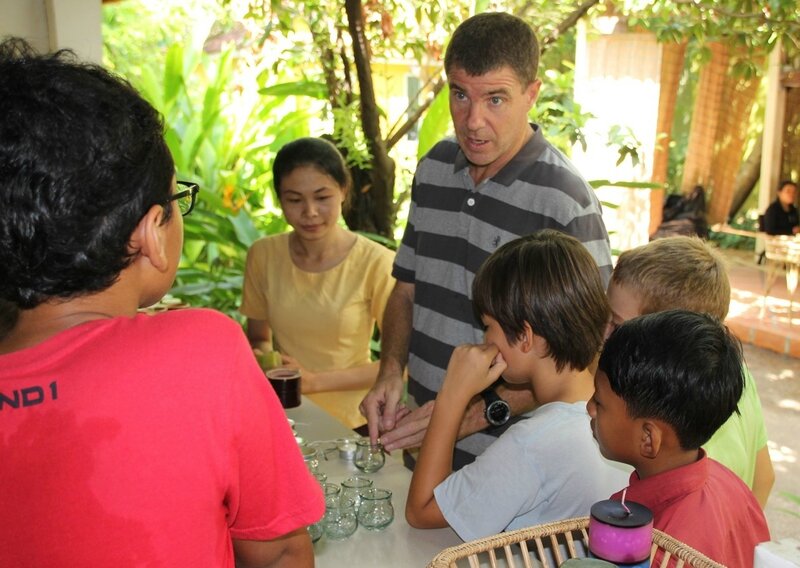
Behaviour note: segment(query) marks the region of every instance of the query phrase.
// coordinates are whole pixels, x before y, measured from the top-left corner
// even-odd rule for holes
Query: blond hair
[[[639,297],[641,314],[645,314],[675,309],[681,309],[710,314],[723,321],[727,315],[730,301],[730,287],[726,264],[721,255],[700,239],[695,237],[676,236],[658,239],[622,253],[612,273],[611,282],[625,287]]]

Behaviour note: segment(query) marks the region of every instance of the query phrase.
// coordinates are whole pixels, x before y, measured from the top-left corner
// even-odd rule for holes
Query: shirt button
[[[469,198],[467,201],[467,203],[470,207],[475,205],[475,199],[473,198]]]

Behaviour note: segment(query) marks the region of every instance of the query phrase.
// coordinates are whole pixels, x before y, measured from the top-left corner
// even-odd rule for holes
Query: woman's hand
[[[299,370],[301,377],[301,393],[306,394],[318,392],[322,390],[321,385],[318,385],[317,374],[309,371],[305,368],[294,358],[284,353],[281,353],[281,366]]]

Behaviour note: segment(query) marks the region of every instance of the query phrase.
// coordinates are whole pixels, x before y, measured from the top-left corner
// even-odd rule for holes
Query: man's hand
[[[404,413],[402,418],[398,418],[394,429],[381,433],[381,441],[385,450],[390,451],[411,448],[415,448],[420,446],[427,430],[434,407],[435,401],[429,401],[422,406],[412,411],[408,411]]]
[[[401,404],[404,388],[402,372],[382,375],[378,377],[375,384],[362,401],[359,407],[360,411],[367,419],[370,440],[374,444],[383,432],[391,430],[396,426],[399,411],[403,417],[407,413],[400,411],[405,407]]]

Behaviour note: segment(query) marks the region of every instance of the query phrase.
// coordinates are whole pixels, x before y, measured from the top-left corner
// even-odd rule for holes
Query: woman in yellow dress
[[[281,352],[283,365],[300,367],[302,392],[328,412],[354,430],[367,423],[357,407],[377,377],[378,363],[370,360],[370,342],[376,323],[380,326],[388,297],[395,283],[391,274],[393,251],[342,226],[340,219],[351,183],[344,159],[333,144],[321,138],[300,138],[281,147],[273,163],[273,184],[286,220],[292,231],[263,238],[253,243],[248,253],[240,312],[247,317],[247,333],[252,345],[271,341],[274,349]]]

